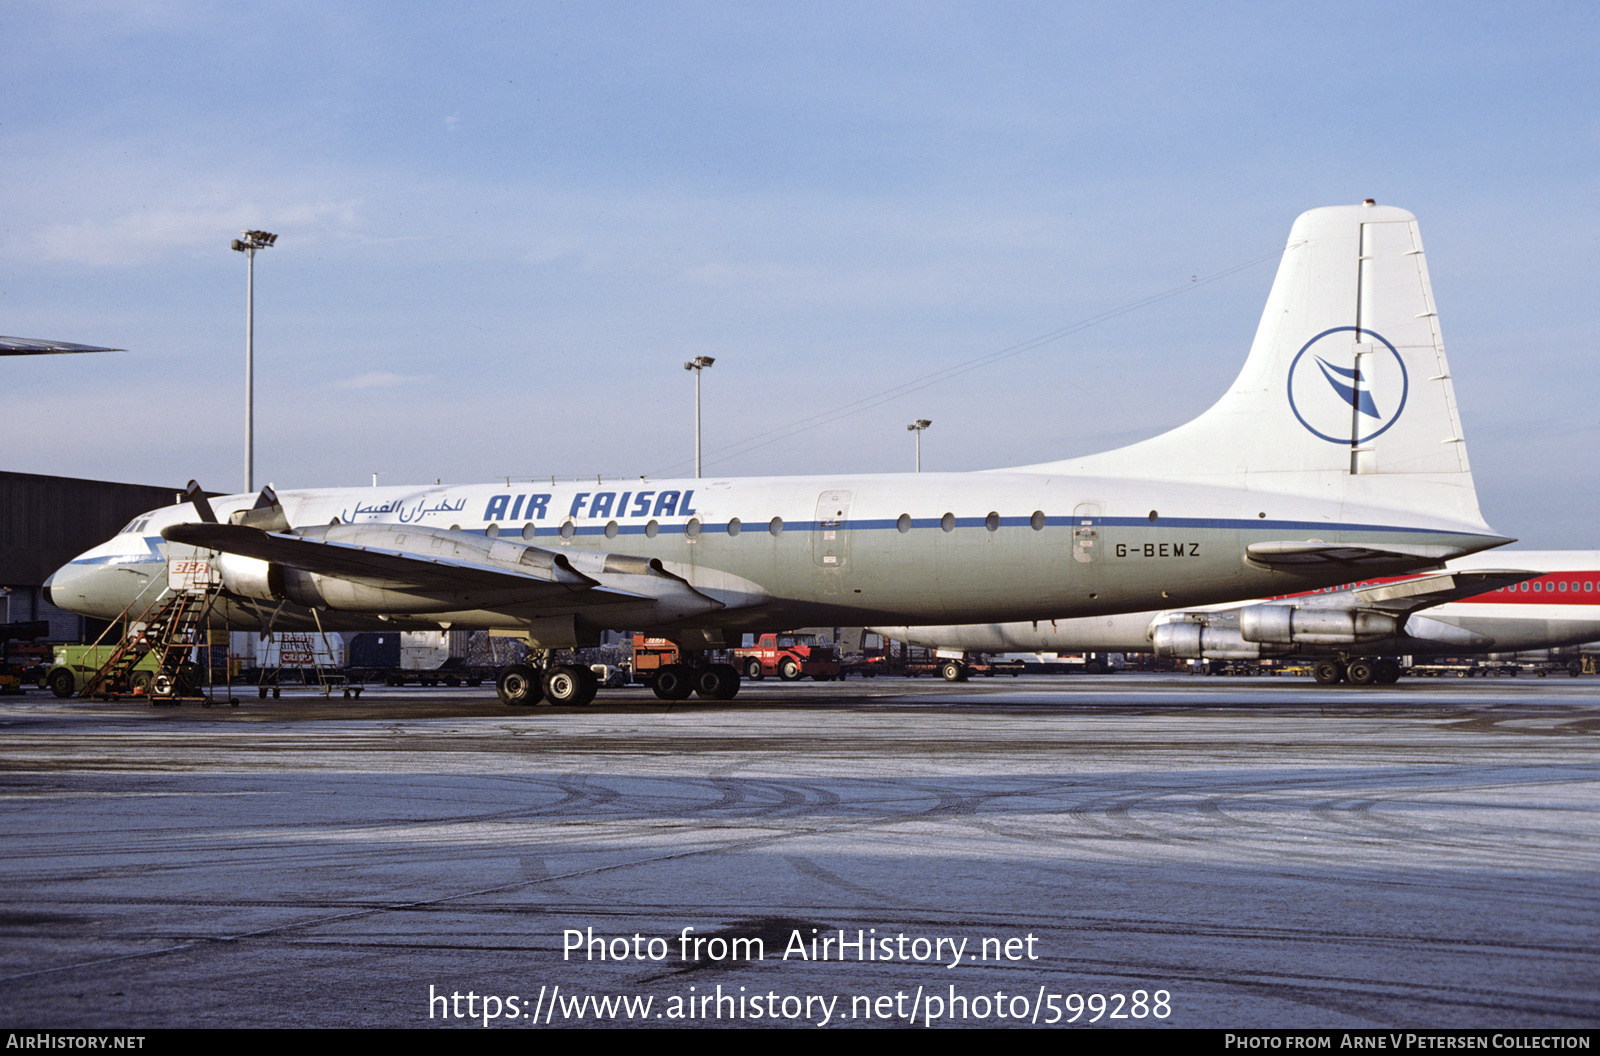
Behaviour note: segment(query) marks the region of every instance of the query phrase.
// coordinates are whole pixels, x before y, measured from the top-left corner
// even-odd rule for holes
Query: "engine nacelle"
[[[1306,644],[1329,645],[1348,645],[1396,638],[1401,634],[1402,619],[1388,613],[1354,608],[1298,608],[1291,605],[1263,605],[1248,606],[1239,611],[1239,633],[1244,641],[1282,645]]]
[[[220,553],[213,560],[213,565],[220,575],[223,587],[234,595],[258,600],[273,601],[282,600],[286,595],[282,568],[271,562],[229,553]]]
[[[1229,627],[1215,627],[1196,622],[1173,622],[1158,625],[1152,629],[1151,638],[1157,655],[1165,658],[1182,659],[1257,659],[1280,654],[1282,650],[1256,643],[1244,641],[1236,629]]]

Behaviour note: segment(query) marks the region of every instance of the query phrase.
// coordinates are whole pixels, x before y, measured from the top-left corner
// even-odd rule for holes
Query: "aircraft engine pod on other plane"
[[[1244,641],[1288,645],[1303,644],[1351,645],[1360,642],[1392,638],[1399,633],[1403,621],[1390,614],[1360,609],[1303,609],[1288,604],[1247,606],[1239,611],[1239,632]]]
[[[1385,684],[1398,678],[1401,670],[1391,657],[1466,656],[1510,657],[1600,640],[1600,551],[1497,552],[1456,559],[1441,571],[1361,581],[1336,589],[1233,605],[1018,623],[935,627],[873,627],[888,637],[944,651],[986,652],[1155,652],[1161,657],[1190,660],[1248,660],[1325,657],[1314,668],[1319,683]]]
[[[648,481],[494,484],[276,491],[208,499],[194,486],[183,502],[148,514],[55,573],[48,586],[57,605],[109,619],[130,608],[172,559],[201,562],[224,554],[222,592],[207,610],[218,625],[327,629],[487,629],[522,637],[538,660],[501,687],[507,703],[543,695],[581,703],[586,679],[556,664],[553,652],[597,643],[603,630],[631,630],[672,640],[681,660],[656,676],[656,694],[730,698],[740,674],[705,655],[739,636],[810,625],[989,624],[1096,617],[1282,597],[1365,577],[1401,575],[1506,543],[1480,516],[1418,228],[1410,212],[1369,203],[1313,210],[1296,219],[1244,367],[1222,398],[1198,418],[1157,437],[1113,451],[987,472]],[[1252,618],[1190,620],[1206,628],[1163,632],[1240,650],[1382,633],[1382,618],[1269,612]]]

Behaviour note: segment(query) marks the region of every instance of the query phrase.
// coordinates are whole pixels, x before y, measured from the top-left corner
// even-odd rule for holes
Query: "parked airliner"
[[[952,677],[959,677],[959,661],[967,653],[1030,652],[1151,652],[1167,658],[1221,660],[1300,657],[1321,659],[1312,668],[1319,683],[1392,684],[1402,673],[1395,656],[1473,656],[1554,649],[1600,640],[1600,551],[1498,551],[1451,560],[1443,572],[1372,578],[1338,587],[1244,603],[1094,617],[983,625],[872,628],[893,639],[931,648],[957,663]]]
[[[123,533],[59,569],[47,587],[56,605],[111,619],[167,589],[167,561],[205,562],[221,587],[216,622],[283,629],[490,628],[524,637],[539,661],[502,670],[497,687],[505,703],[588,702],[596,688],[587,670],[552,653],[596,641],[602,629],[631,629],[674,640],[688,660],[661,670],[653,687],[662,698],[734,696],[740,680],[734,667],[700,658],[738,635],[797,626],[999,622],[1101,615],[1305,591],[1363,576],[1404,573],[1506,543],[1480,516],[1417,224],[1410,212],[1369,202],[1305,212],[1294,224],[1244,369],[1219,401],[1194,421],[1152,439],[1106,453],[1005,470],[970,473],[463,485],[274,491],[205,500],[196,487],[181,503],[138,517]]]

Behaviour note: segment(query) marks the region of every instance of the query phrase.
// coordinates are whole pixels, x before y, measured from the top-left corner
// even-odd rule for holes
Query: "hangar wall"
[[[0,471],[0,587],[8,588],[9,621],[49,620],[52,640],[78,640],[83,630],[82,618],[48,604],[38,590],[54,570],[83,551],[111,537],[139,513],[173,503],[181,488],[128,484]]]

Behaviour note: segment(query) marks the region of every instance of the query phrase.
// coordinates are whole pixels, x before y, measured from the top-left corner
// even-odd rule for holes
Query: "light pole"
[[[931,425],[931,420],[919,419],[905,428],[914,433],[916,444],[916,472],[921,473],[920,441],[922,432]]]
[[[260,230],[246,230],[241,233],[242,237],[231,242],[232,250],[245,253],[247,258],[246,406],[245,433],[246,493],[254,491],[253,482],[253,260],[256,249],[273,247],[278,235]]]
[[[714,358],[707,356],[698,356],[684,364],[684,369],[693,371],[695,376],[695,476],[698,480],[702,474],[701,419],[701,394],[700,379],[702,370],[713,366]]]

